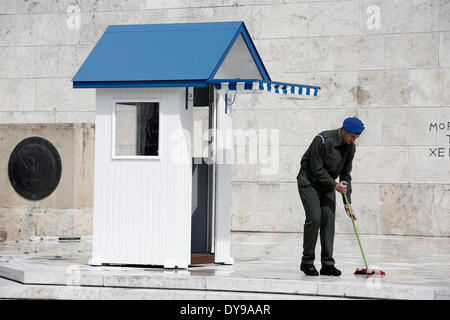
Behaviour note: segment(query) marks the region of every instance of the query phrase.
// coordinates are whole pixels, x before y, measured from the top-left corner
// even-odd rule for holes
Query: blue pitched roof
[[[74,88],[123,87],[180,86],[207,86],[207,80],[212,79],[235,42],[239,35],[242,35],[258,69],[264,80],[271,80],[243,22],[209,22],[206,23],[150,24],[142,25],[115,25],[109,26],[72,80]]]

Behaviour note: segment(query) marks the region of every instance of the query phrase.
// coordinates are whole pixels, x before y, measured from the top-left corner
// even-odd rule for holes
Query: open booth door
[[[232,121],[230,112],[225,112],[226,100],[227,96],[222,94],[215,94],[215,106],[214,110],[215,126],[214,130],[215,134],[213,141],[214,159],[213,167],[214,195],[214,216],[215,226],[214,230],[215,258],[215,263],[233,264],[234,260],[231,256],[230,248],[231,240],[231,172],[233,136],[232,135]]]

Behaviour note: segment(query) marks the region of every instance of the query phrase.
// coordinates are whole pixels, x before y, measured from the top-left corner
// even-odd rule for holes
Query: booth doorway
[[[213,174],[214,166],[205,162],[204,158],[208,154],[195,154],[194,152],[192,162],[192,206],[191,229],[191,264],[195,264],[214,263],[213,226],[213,208],[212,204],[213,190]],[[213,128],[213,122],[212,112],[213,104],[213,89],[209,87],[203,88],[194,88],[193,106],[195,107],[194,112],[194,121],[202,121],[204,128]],[[199,150],[205,150],[203,144]]]

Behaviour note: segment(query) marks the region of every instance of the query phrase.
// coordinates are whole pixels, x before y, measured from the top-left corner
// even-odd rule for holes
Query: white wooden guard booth
[[[90,265],[115,264],[154,265],[169,268],[187,268],[191,263],[192,252],[212,255],[214,263],[232,264],[234,261],[230,254],[231,202],[230,164],[227,160],[232,150],[232,139],[228,133],[231,129],[231,103],[237,92],[271,92],[295,99],[316,98],[321,87],[274,82],[270,78],[243,22],[204,23],[109,26],[72,80],[74,88],[96,88],[94,210],[93,245]],[[200,164],[193,160],[191,137],[193,130],[193,111],[197,100],[209,110],[209,126],[211,133],[208,156]]]

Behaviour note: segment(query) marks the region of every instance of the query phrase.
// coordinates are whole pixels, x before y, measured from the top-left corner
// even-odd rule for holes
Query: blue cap
[[[350,117],[346,119],[345,119],[343,123],[343,127],[347,132],[360,135],[365,128],[363,123],[358,118],[354,117]]]

